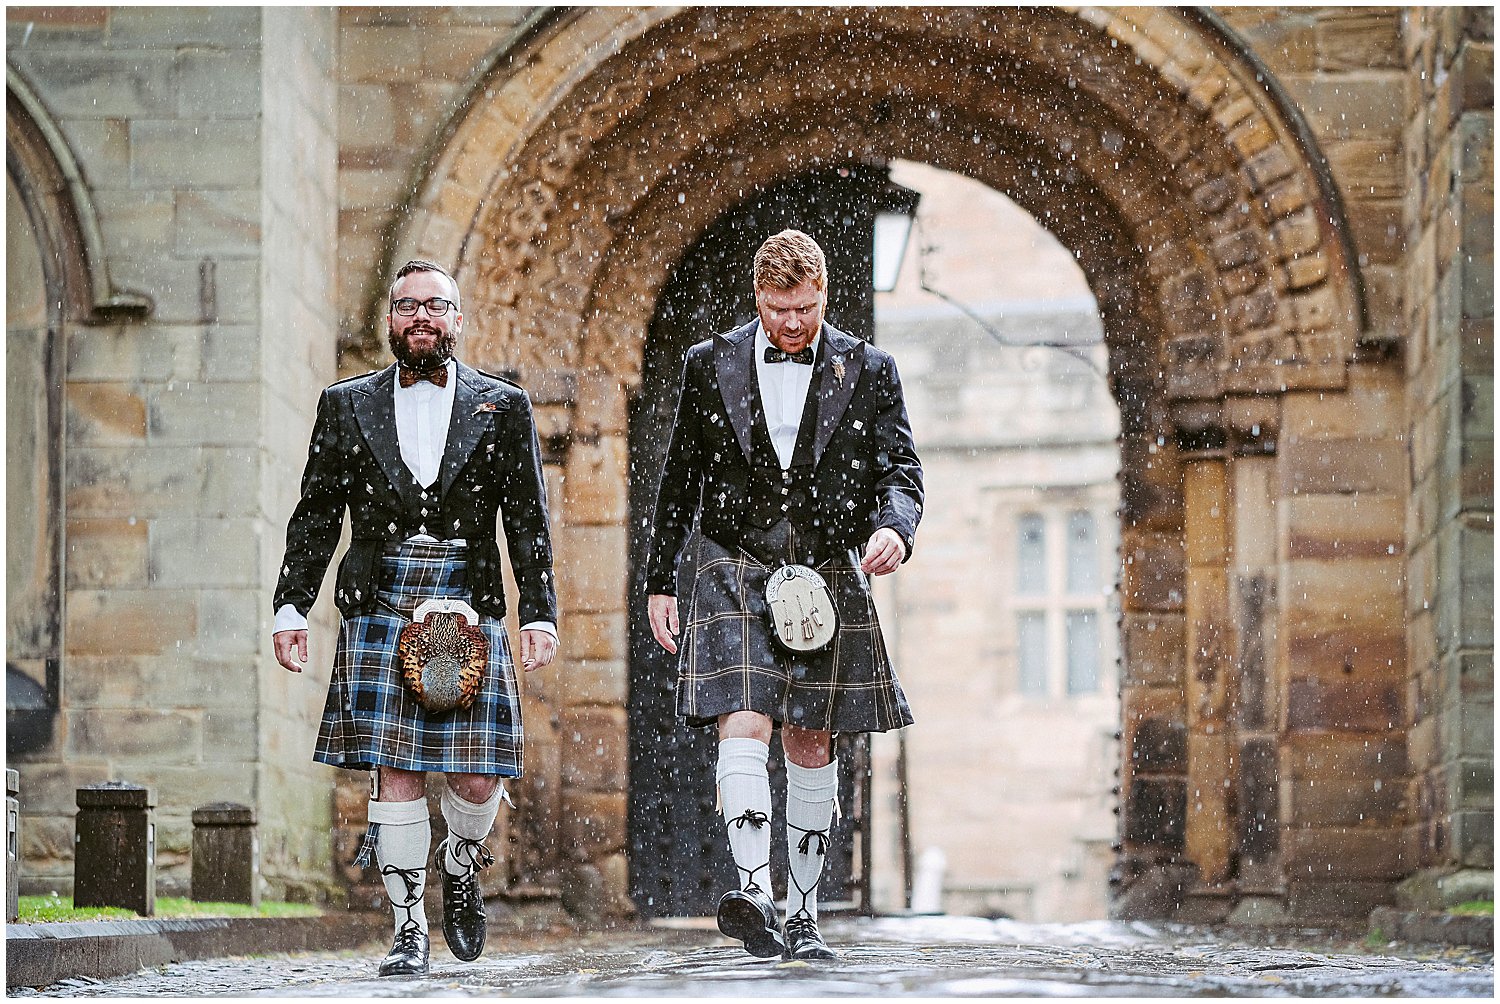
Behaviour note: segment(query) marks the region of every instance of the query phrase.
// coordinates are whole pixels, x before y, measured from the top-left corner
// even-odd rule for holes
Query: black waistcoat
[[[751,466],[749,520],[755,527],[768,528],[783,518],[804,529],[817,532],[820,521],[816,514],[816,489],[814,475],[813,444],[818,415],[817,372],[816,366],[808,389],[790,467],[783,471],[770,435],[757,377],[753,384],[751,443]],[[799,365],[788,362],[780,365]]]

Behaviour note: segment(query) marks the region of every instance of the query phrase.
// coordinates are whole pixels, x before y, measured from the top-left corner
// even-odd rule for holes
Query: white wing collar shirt
[[[766,350],[772,345],[762,326],[757,322],[755,337],[755,361],[758,384],[769,433],[782,469],[790,469],[814,366],[786,361],[772,363],[765,360]],[[821,336],[819,332],[809,345],[815,356]]]
[[[448,379],[444,388],[426,380],[419,380],[408,387],[402,387],[399,380],[394,381],[394,406],[399,450],[403,461],[421,486],[429,487],[438,480],[447,439],[456,389],[456,364],[451,358],[447,363]],[[275,615],[273,633],[289,630],[307,630],[307,621],[292,604],[284,604]],[[532,622],[522,626],[522,630],[539,630],[557,637],[555,625],[550,622]],[[410,540],[436,540],[428,534],[416,534]]]

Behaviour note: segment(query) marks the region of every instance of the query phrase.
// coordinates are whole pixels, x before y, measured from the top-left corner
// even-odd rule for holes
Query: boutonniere
[[[492,401],[485,401],[478,406],[472,414],[476,416],[482,413],[489,412],[495,412],[501,409],[498,402]]]
[[[832,365],[835,377],[840,386],[844,383],[845,373],[845,368],[843,359],[840,355],[832,360]]]

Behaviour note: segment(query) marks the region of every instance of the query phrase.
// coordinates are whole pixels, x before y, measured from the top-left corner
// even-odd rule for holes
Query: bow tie
[[[398,369],[399,384],[403,388],[408,388],[421,381],[429,381],[439,388],[445,388],[448,381],[448,369],[445,364],[429,372],[421,372],[410,369],[402,365]]]
[[[810,345],[797,352],[788,353],[772,345],[765,348],[764,359],[766,363],[777,363],[785,361],[808,365],[812,365],[814,361],[814,349]]]

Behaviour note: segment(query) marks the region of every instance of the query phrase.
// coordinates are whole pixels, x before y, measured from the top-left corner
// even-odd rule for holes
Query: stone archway
[[[640,343],[668,273],[711,223],[748,193],[821,164],[909,158],[968,175],[1008,194],[1074,251],[1100,305],[1122,419],[1125,684],[1121,782],[1122,908],[1156,913],[1191,903],[1199,916],[1223,915],[1238,898],[1269,896],[1302,917],[1360,909],[1387,877],[1333,871],[1305,880],[1304,856],[1326,861],[1348,806],[1306,805],[1291,788],[1318,755],[1357,757],[1348,737],[1398,728],[1403,615],[1378,584],[1362,595],[1325,595],[1326,563],[1349,556],[1299,525],[1293,496],[1332,499],[1382,488],[1379,419],[1356,406],[1362,395],[1390,393],[1390,371],[1361,347],[1361,287],[1337,199],[1315,145],[1270,78],[1208,14],[1178,10],[719,10],[646,10],[576,10],[546,15],[493,64],[430,166],[394,249],[455,262],[469,293],[470,353],[483,364],[517,371],[536,397],[561,481],[559,547],[565,615],[581,640],[565,682],[547,696],[581,766],[565,767],[560,843],[579,857],[615,850],[589,820],[612,811],[619,766],[607,747],[623,741],[624,569],[599,556],[626,553],[625,399],[639,377]],[[1402,567],[1360,549],[1382,585]],[[1358,445],[1337,457],[1326,441]]]

